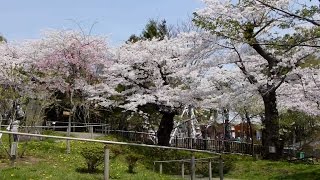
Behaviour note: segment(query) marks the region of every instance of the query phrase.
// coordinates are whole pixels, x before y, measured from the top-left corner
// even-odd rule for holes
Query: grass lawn
[[[239,157],[232,160],[234,161],[232,169],[224,176],[226,177],[238,179],[254,179],[258,180],[271,179],[278,179],[299,180],[311,180],[320,179],[320,164],[307,164],[291,163],[283,161],[279,161],[255,160],[250,157]]]
[[[25,157],[17,159],[15,167],[10,167],[10,162],[6,156],[5,158],[5,150],[0,149],[0,175],[0,180],[41,180],[45,179],[62,180],[66,179],[69,180],[88,180],[103,179],[103,165],[98,166],[96,173],[87,173],[86,168],[87,166],[85,160],[80,153],[82,147],[87,144],[83,142],[71,141],[71,154],[66,154],[66,145],[65,141],[54,142],[52,139],[41,141],[30,141],[26,146]],[[176,176],[162,175],[155,173],[144,165],[143,161],[138,162],[134,175],[127,172],[128,167],[125,158],[125,154],[121,154],[111,160],[110,171],[111,179],[130,179],[134,180],[153,179],[178,179]],[[4,143],[8,141],[5,134],[2,139]],[[19,149],[23,148],[23,143],[19,143]],[[6,147],[8,147],[6,143]]]
[[[103,179],[103,165],[98,166],[96,173],[87,173],[85,160],[80,153],[83,147],[92,145],[84,142],[71,141],[71,154],[66,154],[66,145],[65,141],[60,141],[56,142],[51,139],[40,141],[31,141],[27,143],[24,157],[17,160],[15,167],[11,167],[3,149],[0,149],[0,180],[16,180],[36,180],[51,179],[60,180],[64,179],[73,180],[86,180]],[[163,170],[168,175],[161,175],[152,171],[154,160],[179,159],[183,159],[191,157],[189,152],[173,151],[145,148],[132,148],[125,146],[110,146],[112,154],[110,169],[111,179],[156,180],[179,179],[180,169],[180,164],[176,164],[166,165]],[[255,160],[249,156],[229,155],[223,155],[225,163],[225,177],[232,179],[255,179],[259,180],[268,179],[320,179],[320,165],[295,164],[282,161],[274,162],[275,161]],[[128,173],[128,168],[126,156],[133,153],[140,157],[134,173]],[[197,175],[208,175],[207,164],[196,164],[197,171]],[[1,140],[5,143],[8,142],[8,135],[4,135]],[[196,153],[196,157],[207,157],[211,155]],[[20,154],[24,144],[20,142],[19,147]],[[103,139],[116,140],[114,137],[103,137]],[[190,170],[187,165],[185,175],[189,174]],[[214,175],[217,176],[217,169],[214,164]],[[8,148],[8,143],[4,145]],[[104,147],[100,144],[102,149]]]

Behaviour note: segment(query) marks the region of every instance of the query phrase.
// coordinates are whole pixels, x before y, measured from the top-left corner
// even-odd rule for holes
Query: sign
[[[63,115],[66,116],[70,116],[71,113],[68,111],[63,111]]]
[[[275,146],[269,146],[269,153],[276,153],[276,149]]]

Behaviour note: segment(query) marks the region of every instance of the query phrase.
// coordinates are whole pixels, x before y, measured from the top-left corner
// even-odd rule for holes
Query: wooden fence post
[[[93,126],[91,125],[89,125],[89,131],[91,139],[93,139]]]
[[[161,175],[162,173],[162,162],[160,162],[160,168],[159,166],[160,170],[159,169],[160,173]]]
[[[210,158],[209,160],[209,169],[208,167],[209,171],[209,180],[212,180],[212,162]]]
[[[184,170],[185,172],[184,167],[184,162],[182,162],[181,172],[182,176],[183,180],[184,178]]]
[[[223,180],[223,163],[221,155],[220,154],[219,161],[219,172],[220,180]]]
[[[195,180],[195,158],[194,153],[192,153],[191,164],[191,180]]]
[[[11,166],[15,167],[13,166],[15,166],[15,162],[17,155],[17,142],[13,142],[11,143],[10,154]]]
[[[107,149],[107,145],[105,145],[104,150],[104,180],[109,180],[109,152],[110,154],[108,147]]]

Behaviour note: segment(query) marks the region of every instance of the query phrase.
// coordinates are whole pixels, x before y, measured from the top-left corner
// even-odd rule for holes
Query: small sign
[[[269,146],[269,153],[276,153],[276,149],[275,146]]]
[[[65,116],[69,116],[71,113],[68,111],[63,111],[63,115]]]

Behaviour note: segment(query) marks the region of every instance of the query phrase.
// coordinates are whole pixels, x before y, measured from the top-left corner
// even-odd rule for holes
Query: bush
[[[81,149],[80,152],[80,154],[84,157],[87,164],[88,172],[95,172],[98,165],[102,164],[104,160],[104,148],[102,144],[89,143],[85,143]]]
[[[137,162],[141,157],[139,155],[131,153],[132,154],[128,154],[126,157],[126,160],[128,164],[128,172],[130,173],[134,173],[134,169],[136,166]]]
[[[121,154],[125,153],[126,149],[125,147],[117,145],[110,145],[108,146],[110,150],[113,154],[114,157],[116,157]]]

